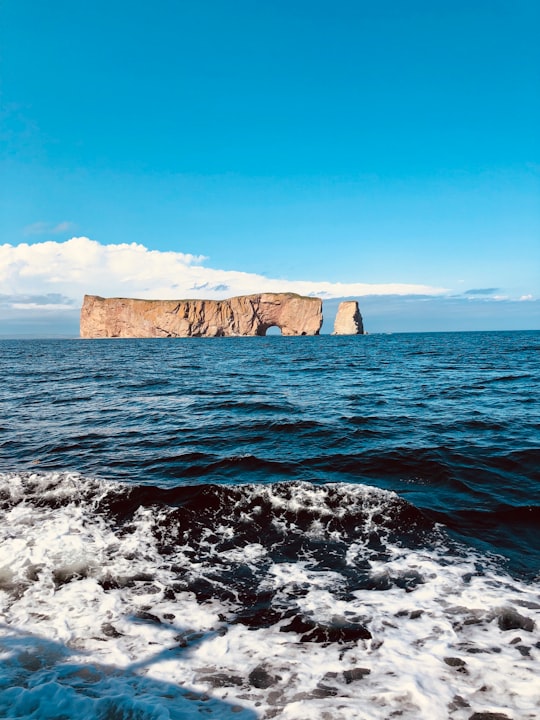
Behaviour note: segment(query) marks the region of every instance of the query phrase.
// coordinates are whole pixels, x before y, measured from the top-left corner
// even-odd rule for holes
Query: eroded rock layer
[[[277,326],[283,335],[318,335],[322,324],[322,301],[318,298],[305,297],[290,293],[266,293],[235,297],[225,300],[146,300],[127,298],[104,298],[86,294],[81,311],[80,334],[83,338],[129,337],[134,338],[162,337],[241,336],[265,335],[268,327]]]
[[[340,303],[335,320],[333,334],[364,334],[363,322],[357,301],[345,301]]]

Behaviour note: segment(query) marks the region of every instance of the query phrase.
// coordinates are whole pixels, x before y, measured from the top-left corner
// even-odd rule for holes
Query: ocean
[[[540,717],[540,332],[402,334],[355,336],[118,340],[2,340],[0,348],[0,717],[45,720],[157,720],[203,718],[330,720],[522,720]]]

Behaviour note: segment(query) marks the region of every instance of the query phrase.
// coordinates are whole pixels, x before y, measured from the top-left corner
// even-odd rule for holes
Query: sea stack
[[[103,298],[98,296],[86,295],[81,309],[80,334],[82,338],[130,338],[185,337],[254,336],[264,336],[268,328],[277,326],[285,336],[318,335],[322,324],[322,299],[289,293],[265,293],[253,295],[235,297],[225,300],[148,300],[128,298]]]
[[[340,303],[335,320],[333,335],[353,335],[364,334],[363,322],[357,301],[345,301]]]

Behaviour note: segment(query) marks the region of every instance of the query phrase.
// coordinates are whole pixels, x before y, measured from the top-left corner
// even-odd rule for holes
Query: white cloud
[[[63,221],[57,224],[41,221],[25,226],[23,233],[28,236],[31,235],[56,234],[67,233],[73,231],[75,227],[74,223],[67,221]]]
[[[29,303],[25,303],[13,302],[10,307],[15,310],[39,311],[52,312],[56,312],[65,310],[68,311],[73,311],[73,306],[70,304],[53,304]]]
[[[533,295],[531,294],[525,294],[527,295],[523,295],[518,299],[521,301],[532,301],[533,299]]]
[[[318,282],[306,280],[296,281],[270,278],[251,273],[214,269],[203,265],[204,257],[179,252],[150,250],[138,243],[105,245],[85,237],[76,237],[64,242],[50,241],[32,244],[0,245],[0,291],[10,296],[60,295],[76,306],[80,306],[84,294],[164,299],[200,298],[215,299],[260,292],[294,292],[326,298],[350,296],[381,295],[439,295],[445,292],[444,288],[398,283],[379,284]],[[42,309],[43,302],[25,302],[26,309]]]

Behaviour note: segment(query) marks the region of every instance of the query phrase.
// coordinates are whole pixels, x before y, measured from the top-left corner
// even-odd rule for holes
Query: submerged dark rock
[[[506,608],[498,616],[498,624],[500,629],[504,631],[510,630],[521,629],[531,633],[534,628],[534,621],[530,618],[522,615],[512,608]]]
[[[349,623],[329,625],[320,624],[297,614],[289,624],[280,628],[280,632],[294,632],[302,634],[301,641],[306,642],[333,643],[350,642],[362,639],[371,639],[372,636],[370,632],[365,626],[358,623]]]
[[[102,624],[101,629],[104,635],[108,637],[115,638],[121,637],[123,634],[116,629],[111,623],[107,622]]]
[[[461,708],[470,707],[470,704],[459,695],[456,694],[451,702],[448,707],[450,711],[457,710]]]
[[[467,674],[466,662],[460,658],[454,657],[445,657],[444,662],[449,666],[455,668],[456,671]]]
[[[161,625],[162,623],[161,619],[154,614],[147,611],[142,610],[138,612],[133,616],[139,620]]]
[[[216,688],[232,686],[239,686],[243,684],[243,678],[239,676],[226,673],[218,673],[210,675],[204,675],[198,679],[208,683],[213,687]]]
[[[260,689],[266,689],[276,684],[280,678],[269,673],[263,665],[259,665],[249,674],[248,678],[251,685]]]
[[[349,684],[355,681],[360,680],[371,673],[371,671],[369,668],[358,667],[343,671],[343,675],[346,683]]]
[[[316,698],[320,698],[333,697],[338,695],[339,691],[337,687],[322,685],[324,684],[320,684],[311,692],[311,697]]]

